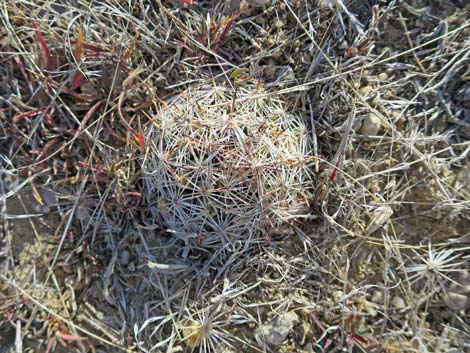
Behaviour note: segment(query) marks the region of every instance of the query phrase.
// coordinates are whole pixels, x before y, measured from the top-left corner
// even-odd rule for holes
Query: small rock
[[[84,82],[80,87],[81,92],[86,95],[95,96],[99,94],[98,90],[97,89],[93,83],[89,82]]]
[[[281,20],[277,20],[276,22],[275,20],[274,26],[275,28],[280,29],[284,27],[285,23]]]
[[[383,82],[388,80],[388,74],[384,72],[381,73],[377,76],[378,80]]]
[[[374,290],[374,291],[371,297],[371,301],[377,304],[383,304],[383,292],[380,290]]]
[[[360,132],[364,135],[369,135],[373,136],[377,135],[381,127],[381,121],[379,117],[372,113],[369,114],[369,115],[365,117],[362,123]]]
[[[260,16],[255,19],[255,23],[263,27],[264,27],[264,26],[266,22],[266,18],[262,16]]]
[[[363,96],[365,97],[370,95],[369,94],[373,91],[373,87],[369,85],[367,86],[361,87],[358,92]]]
[[[298,320],[298,317],[295,312],[288,312],[273,320],[269,323],[262,326],[258,329],[255,335],[258,344],[262,345],[267,344],[274,346],[278,346],[282,344],[292,330],[295,324]]]
[[[279,67],[275,65],[267,65],[263,67],[262,66],[263,73],[267,80],[274,80],[276,77],[276,73]]]
[[[349,46],[348,42],[344,39],[338,44],[338,49],[343,50],[345,50],[349,48]]]
[[[445,294],[443,299],[444,299],[445,304],[451,309],[456,311],[464,309],[467,305],[469,301],[469,299],[468,295],[451,292],[450,291]]]
[[[380,184],[380,180],[374,178],[369,181],[367,185],[368,189],[373,193],[379,193],[382,189]]]
[[[119,254],[119,262],[121,266],[126,266],[129,264],[131,257],[130,251],[124,250]]]
[[[405,302],[402,298],[398,296],[394,296],[392,300],[392,305],[397,309],[404,309],[406,307],[406,303]]]
[[[360,130],[362,125],[362,121],[359,119],[354,119],[353,123],[352,128],[355,132],[359,133]]]
[[[400,112],[396,111],[392,111],[391,113],[391,117],[393,121],[396,125],[401,126],[405,124],[407,120],[405,116]]]
[[[376,208],[373,212],[369,223],[366,229],[366,233],[368,236],[370,235],[385,225],[390,221],[390,219],[394,212],[392,208],[390,206],[386,205],[382,205],[382,206]]]

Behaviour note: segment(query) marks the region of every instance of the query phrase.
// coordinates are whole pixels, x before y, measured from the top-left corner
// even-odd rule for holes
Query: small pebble
[[[392,300],[392,305],[397,309],[404,309],[406,306],[405,302],[402,298],[398,296],[394,296]]]
[[[258,329],[255,336],[257,341],[260,345],[267,344],[274,346],[278,346],[282,344],[294,327],[299,318],[295,312],[288,312],[273,320],[269,323],[262,326]]]
[[[375,290],[372,295],[371,300],[373,302],[377,304],[383,304],[383,292],[380,290]]]
[[[373,87],[368,85],[368,86],[361,87],[358,92],[363,96],[365,97],[369,95],[372,92],[373,88]]]
[[[441,171],[440,173],[442,177],[446,178],[452,175],[452,172],[448,167],[444,166]]]
[[[269,80],[274,80],[276,77],[276,73],[279,67],[275,65],[267,65],[262,68],[264,76]]]
[[[443,298],[445,303],[450,309],[458,311],[464,309],[467,305],[469,301],[469,299],[468,295],[451,292],[449,291]]]
[[[259,24],[260,26],[264,26],[266,22],[266,21],[265,17],[260,16],[255,19],[255,23]]]
[[[376,136],[378,133],[381,127],[381,121],[379,117],[372,113],[371,113],[367,116],[366,116],[362,122],[360,133],[364,135]]]
[[[381,188],[378,182],[377,181],[373,183],[372,183],[370,187],[370,191],[373,193],[379,193],[381,190]]]
[[[406,117],[400,112],[396,111],[392,111],[391,113],[391,117],[396,125],[404,125],[406,122]]]
[[[276,22],[275,20],[274,27],[279,29],[284,27],[285,23],[281,20],[277,20]]]
[[[120,265],[125,266],[126,266],[129,264],[131,256],[130,252],[126,250],[123,250],[119,255],[119,261]]]
[[[338,44],[338,49],[343,50],[347,50],[345,49],[349,48],[349,46],[348,42],[344,39]]]
[[[383,72],[379,74],[377,78],[378,78],[378,80],[383,82],[388,80],[388,76],[387,73]]]

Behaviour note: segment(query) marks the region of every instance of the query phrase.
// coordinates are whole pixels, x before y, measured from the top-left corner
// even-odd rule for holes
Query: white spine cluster
[[[202,245],[212,246],[250,234],[258,234],[272,226],[278,226],[298,213],[299,207],[307,205],[313,176],[311,169],[311,151],[307,128],[300,118],[286,112],[281,100],[264,96],[257,89],[241,88],[235,93],[233,89],[217,86],[205,86],[190,89],[168,101],[160,109],[155,118],[154,123],[146,133],[147,149],[143,163],[145,194],[155,220],[161,222],[163,226],[185,236],[202,236]]]

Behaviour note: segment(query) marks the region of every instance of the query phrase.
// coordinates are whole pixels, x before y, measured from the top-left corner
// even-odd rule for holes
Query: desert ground
[[[51,352],[167,352],[287,352],[310,353],[337,352],[429,352],[470,353],[470,3],[466,0],[201,0],[62,0],[54,1],[0,0],[0,353]]]

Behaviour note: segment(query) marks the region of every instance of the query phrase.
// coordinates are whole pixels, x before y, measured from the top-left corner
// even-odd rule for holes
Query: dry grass
[[[373,7],[366,1],[267,1],[268,5],[255,7],[264,1],[202,1],[195,5],[190,1],[70,1],[34,3],[22,0],[0,2],[0,212],[1,216],[0,351],[150,352],[462,352],[470,349],[469,298],[470,135],[469,60],[469,7],[462,1],[390,1]],[[171,199],[183,194],[183,206]]]

